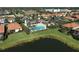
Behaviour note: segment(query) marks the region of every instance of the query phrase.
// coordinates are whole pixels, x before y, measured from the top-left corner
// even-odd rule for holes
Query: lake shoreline
[[[49,39],[55,40],[60,42],[66,45],[66,44],[54,38],[51,37],[53,36],[47,36],[49,37],[45,36],[47,37],[40,37],[37,39],[38,38],[34,38],[34,40],[26,42],[24,39],[24,41],[16,42],[18,43],[14,45],[5,49],[1,50],[0,51],[4,51],[3,52],[11,48],[15,48],[19,46],[22,46],[24,44],[30,43],[37,40],[41,40],[44,39],[44,40],[48,38]],[[77,50],[72,48],[67,45],[67,47],[68,47],[73,50],[73,51],[78,52]],[[51,52],[52,52],[52,51],[51,50]],[[62,51],[61,50],[61,52],[62,52]],[[72,51],[71,50],[71,52],[72,52]]]
[[[58,40],[58,41],[62,42],[71,48],[72,48],[79,51],[79,45],[78,44],[79,44],[78,40],[73,39],[71,36],[66,35],[57,31],[57,29],[49,29],[45,31],[35,32],[28,35],[26,33],[22,32],[17,33],[17,34],[15,33],[15,34],[11,34],[7,40],[4,41],[2,44],[0,44],[0,50],[5,50],[9,48],[14,47],[14,46],[17,46],[23,43],[31,42],[35,40],[41,39],[40,38],[51,38],[52,39]],[[18,37],[15,36],[18,35]],[[24,35],[22,36],[22,35]],[[16,34],[16,35],[15,35]],[[13,38],[12,37],[13,37]],[[12,39],[11,38],[12,38]]]
[[[65,44],[64,43],[52,38],[40,38],[39,40],[35,40],[30,42],[25,43],[27,42],[21,43],[18,45],[12,47],[5,50],[2,51],[6,51],[11,52],[9,51],[14,52],[76,52],[78,51],[71,48]]]

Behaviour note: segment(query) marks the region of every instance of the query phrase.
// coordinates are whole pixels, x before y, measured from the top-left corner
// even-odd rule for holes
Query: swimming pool
[[[34,27],[33,26],[31,30],[34,31],[45,30],[46,29],[46,25],[42,23],[40,23],[36,24]]]

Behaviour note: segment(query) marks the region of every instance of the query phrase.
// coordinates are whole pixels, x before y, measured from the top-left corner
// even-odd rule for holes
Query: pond
[[[69,47],[65,44],[57,40],[53,39],[46,38],[42,38],[38,40],[37,40],[27,43],[22,44],[18,46],[14,47],[4,50],[6,52],[75,52],[77,51]]]

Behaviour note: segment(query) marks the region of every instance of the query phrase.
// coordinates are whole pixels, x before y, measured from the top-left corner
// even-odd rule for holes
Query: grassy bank
[[[0,49],[3,49],[1,50],[12,47],[16,45],[18,45],[24,42],[30,42],[34,40],[38,40],[40,38],[52,38],[60,41],[64,43],[64,44],[68,44],[66,45],[74,49],[79,50],[79,41],[74,39],[70,36],[63,33],[61,33],[58,31],[56,30],[58,29],[48,29],[48,30],[36,32],[32,33],[28,35],[24,32],[15,33],[10,35],[9,36],[3,43],[0,43]]]

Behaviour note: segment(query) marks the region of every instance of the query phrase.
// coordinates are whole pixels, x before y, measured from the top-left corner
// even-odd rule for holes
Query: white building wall
[[[15,32],[19,32],[19,29],[16,29]]]

